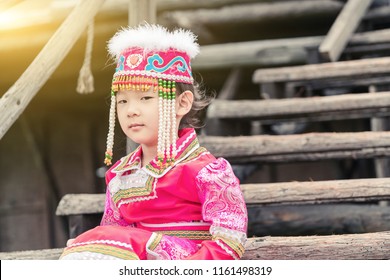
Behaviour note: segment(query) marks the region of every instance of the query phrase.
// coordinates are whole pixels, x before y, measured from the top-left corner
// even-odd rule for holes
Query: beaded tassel
[[[112,164],[113,153],[114,137],[115,122],[116,112],[116,99],[115,92],[111,90],[111,100],[109,116],[109,130],[107,138],[106,147],[105,158],[104,162],[107,166]]]
[[[171,161],[170,148],[171,139],[170,138],[171,125],[170,110],[170,89],[168,85],[168,82],[164,80],[163,83],[165,90],[165,98],[164,111],[164,115],[166,123],[166,127],[164,132],[166,136],[165,137],[165,145],[166,163],[169,165]]]
[[[177,136],[176,125],[176,92],[175,81],[172,81],[171,86],[171,112],[172,128],[171,133],[172,141],[171,139],[172,146],[171,151],[173,160],[175,159],[177,154],[176,147]]]
[[[160,167],[172,165],[177,154],[176,149],[177,131],[176,133],[176,129],[175,92],[176,90],[174,81],[167,81],[160,78],[158,82],[159,102],[159,121],[158,144],[158,163]]]
[[[164,98],[162,81],[160,78],[158,81],[159,107],[159,118],[158,139],[158,162],[160,166],[162,166],[164,158],[164,142],[165,144],[164,134],[165,124],[164,119],[164,108],[163,110],[164,104]]]

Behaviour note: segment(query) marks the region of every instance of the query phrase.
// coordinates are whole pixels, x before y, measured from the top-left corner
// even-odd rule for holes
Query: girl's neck
[[[150,147],[143,145],[142,146],[142,153],[141,166],[144,167],[156,157],[157,153],[157,147]]]

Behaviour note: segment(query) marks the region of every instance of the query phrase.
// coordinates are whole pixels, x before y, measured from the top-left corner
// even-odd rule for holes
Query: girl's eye
[[[142,100],[148,100],[154,98],[151,96],[145,96],[140,99]]]
[[[128,102],[124,99],[120,99],[122,100],[118,100],[117,103],[118,104],[124,104]]]

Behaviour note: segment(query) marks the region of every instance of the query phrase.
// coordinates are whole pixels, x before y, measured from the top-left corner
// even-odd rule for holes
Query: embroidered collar
[[[192,128],[186,128],[179,130],[179,138],[176,143],[177,149],[177,155],[174,164],[170,166],[159,166],[157,156],[152,161],[142,168],[145,172],[154,177],[159,178],[163,176],[171,169],[176,165],[188,157],[194,151],[199,148],[199,142],[197,138],[195,130]],[[113,173],[121,173],[132,170],[137,169],[141,169],[142,147],[138,146],[136,150],[121,159],[119,164],[114,168],[112,170]]]

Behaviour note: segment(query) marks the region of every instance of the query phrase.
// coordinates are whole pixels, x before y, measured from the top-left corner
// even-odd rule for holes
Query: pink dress
[[[229,163],[223,158],[217,159],[204,148],[200,146],[194,130],[188,128],[179,131],[179,138],[177,142],[178,152],[174,166],[158,167],[156,159],[141,169],[141,159],[142,151],[140,146],[132,153],[118,161],[106,174],[107,188],[105,211],[100,225],[78,236],[72,244],[64,250],[61,259],[157,259],[169,260],[190,259],[240,259],[244,253],[247,225],[247,211],[238,180],[235,176]]]

